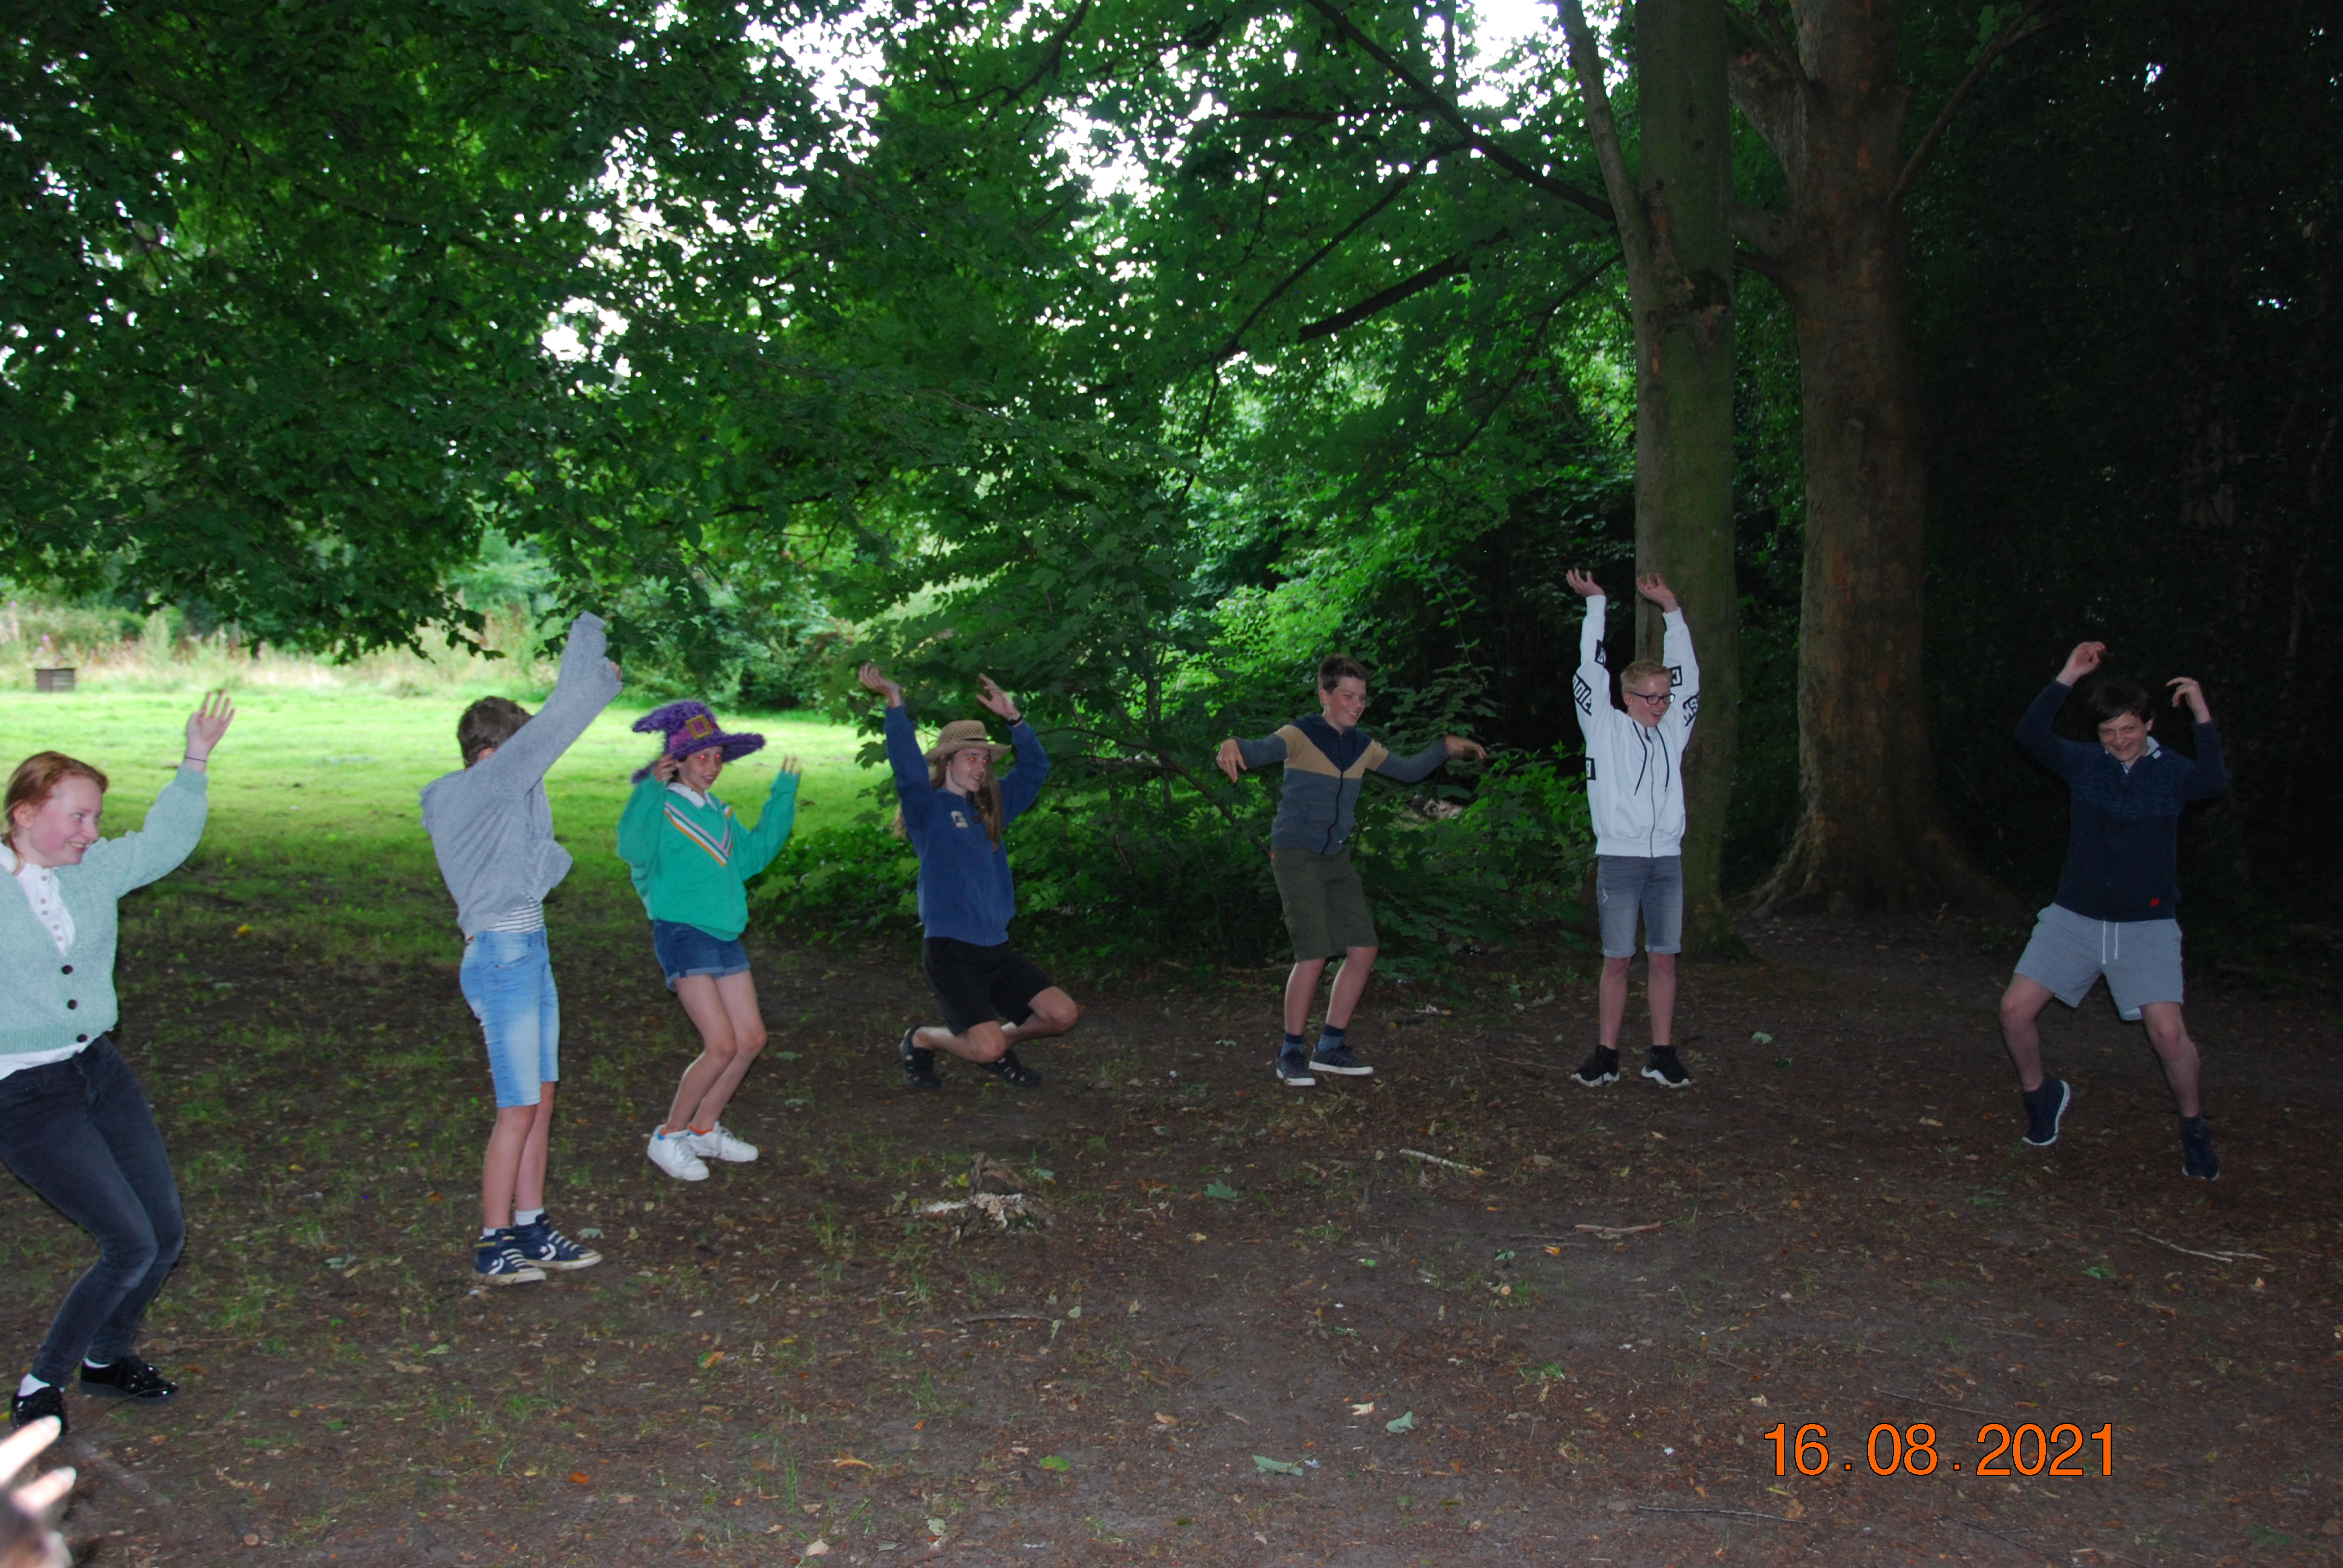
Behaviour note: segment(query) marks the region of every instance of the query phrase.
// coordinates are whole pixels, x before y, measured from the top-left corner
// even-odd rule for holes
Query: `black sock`
[[[1305,1040],[1302,1034],[1288,1031],[1283,1038],[1283,1054],[1299,1054],[1305,1050]]]
[[[2195,1116],[2186,1116],[2179,1118],[2181,1129],[2185,1131],[2203,1131],[2205,1127],[2205,1120],[2201,1114]]]
[[[1318,1052],[1324,1053],[1342,1049],[1348,1026],[1337,1027],[1322,1024],[1321,1032],[1316,1047]]]

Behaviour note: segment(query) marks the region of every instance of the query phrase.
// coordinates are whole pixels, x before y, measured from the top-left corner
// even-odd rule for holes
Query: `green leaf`
[[[1395,1435],[1413,1431],[1416,1424],[1413,1412],[1409,1411],[1385,1423],[1385,1430],[1387,1433]]]
[[[1209,1198],[1224,1201],[1235,1201],[1241,1196],[1237,1190],[1216,1180],[1203,1187],[1203,1195]]]
[[[1043,1469],[1060,1473],[1071,1472],[1071,1462],[1061,1456],[1051,1455],[1039,1460],[1039,1465]]]
[[[1273,1473],[1298,1476],[1303,1474],[1303,1468],[1300,1463],[1282,1461],[1258,1454],[1252,1457],[1259,1473]]]

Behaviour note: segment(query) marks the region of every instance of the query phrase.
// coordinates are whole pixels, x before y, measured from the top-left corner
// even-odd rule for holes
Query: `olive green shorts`
[[[1272,852],[1272,869],[1297,960],[1335,958],[1352,948],[1373,948],[1379,945],[1372,910],[1347,847],[1335,854],[1321,854],[1299,848],[1277,848]]]

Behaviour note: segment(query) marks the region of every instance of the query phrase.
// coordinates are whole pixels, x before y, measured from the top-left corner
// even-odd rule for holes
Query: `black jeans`
[[[99,1242],[100,1257],[70,1290],[30,1371],[42,1381],[63,1386],[83,1358],[106,1363],[128,1352],[145,1312],[179,1256],[186,1234],[179,1196],[160,1133],[142,1089],[106,1034],[74,1057],[0,1078],[0,1162]]]

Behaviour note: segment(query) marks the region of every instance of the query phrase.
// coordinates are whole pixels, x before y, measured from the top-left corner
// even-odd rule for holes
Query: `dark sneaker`
[[[63,1392],[59,1387],[45,1385],[29,1394],[13,1394],[11,1401],[11,1428],[20,1428],[44,1417],[50,1417],[59,1421],[62,1437],[66,1422]]]
[[[1314,1087],[1317,1080],[1312,1074],[1309,1058],[1301,1050],[1282,1050],[1276,1060],[1275,1073],[1280,1081],[1288,1087],[1298,1088]]]
[[[1022,1064],[1013,1050],[1009,1050],[994,1061],[978,1064],[985,1072],[1021,1089],[1031,1089],[1038,1086],[1043,1081],[1042,1075]]]
[[[899,1054],[901,1062],[903,1081],[907,1087],[924,1090],[939,1089],[941,1085],[934,1069],[936,1051],[914,1044],[917,1029],[915,1025],[905,1031],[899,1043]]]
[[[514,1231],[510,1228],[498,1231],[492,1240],[481,1242],[477,1246],[475,1277],[482,1284],[507,1285],[544,1282],[546,1275],[542,1268],[523,1254],[514,1238]]]
[[[2208,1128],[2201,1116],[2181,1121],[2180,1131],[2184,1160],[2184,1176],[2210,1181],[2217,1180],[2220,1171],[2220,1161],[2212,1145]]]
[[[1570,1075],[1572,1081],[1584,1087],[1594,1088],[1615,1082],[1618,1077],[1619,1055],[1616,1050],[1598,1047],[1583,1064]]]
[[[1345,1043],[1338,1043],[1331,1050],[1322,1046],[1312,1054],[1309,1065],[1313,1071],[1343,1076],[1365,1076],[1373,1074],[1373,1068],[1356,1058]]]
[[[163,1377],[154,1366],[136,1357],[126,1355],[99,1370],[84,1365],[79,1372],[79,1383],[84,1394],[135,1400],[143,1403],[163,1403],[177,1392],[177,1384]]]
[[[1689,1087],[1691,1081],[1674,1047],[1654,1047],[1648,1053],[1646,1065],[1642,1071],[1642,1076],[1671,1090],[1678,1090]]]
[[[2038,1089],[2022,1095],[2029,1123],[2023,1141],[2034,1147],[2046,1147],[2056,1143],[2063,1118],[2072,1101],[2071,1088],[2064,1080],[2046,1079]]]
[[[547,1271],[571,1271],[592,1267],[602,1261],[602,1254],[567,1237],[544,1218],[531,1223],[513,1226],[508,1232],[514,1246],[527,1261]]]

